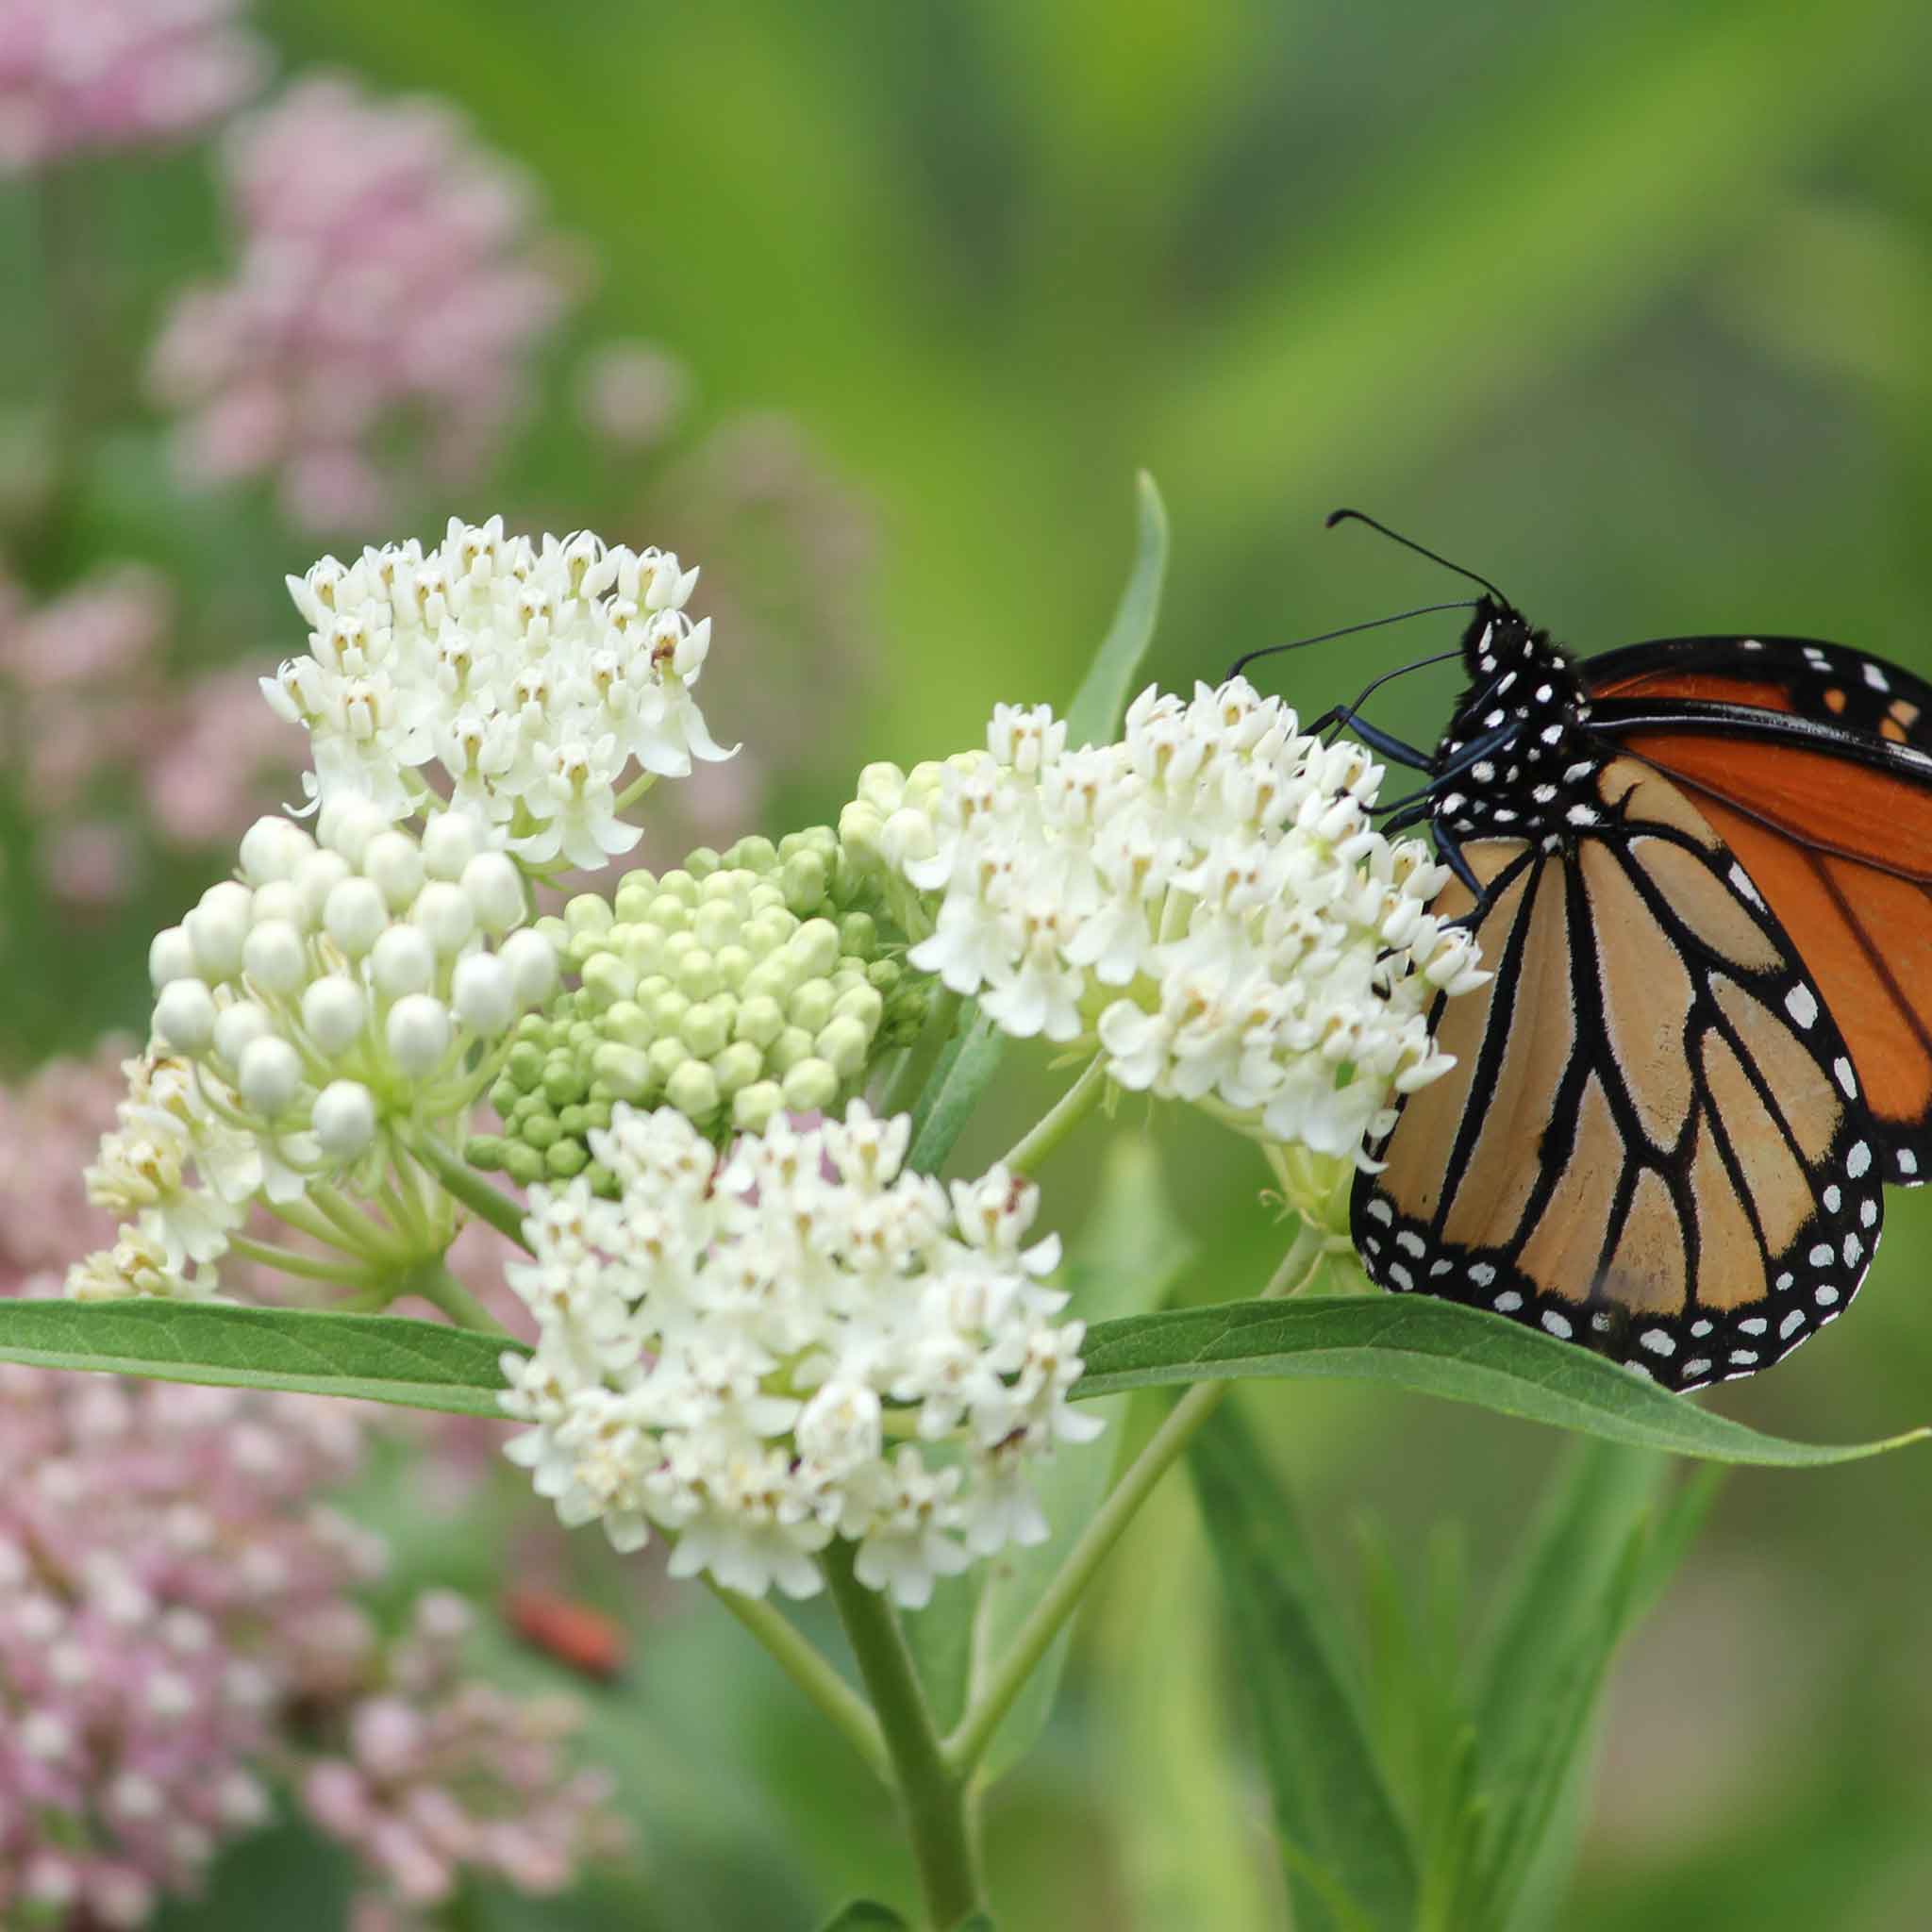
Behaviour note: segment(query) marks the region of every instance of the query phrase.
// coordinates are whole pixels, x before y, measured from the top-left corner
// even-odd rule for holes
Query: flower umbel
[[[1427,1016],[1434,998],[1482,983],[1472,940],[1427,910],[1448,875],[1419,841],[1388,841],[1369,819],[1382,772],[1359,747],[1299,736],[1293,712],[1238,679],[1186,700],[1149,689],[1129,708],[1121,742],[1073,750],[1049,709],[996,708],[985,750],[900,774],[894,767],[870,767],[841,824],[849,846],[869,848],[898,881],[902,918],[927,928],[908,958],[969,995],[1008,1034],[1095,1043],[1117,1084],[1202,1105],[1258,1139],[1347,1157],[1391,1120],[1391,1098],[1427,1084],[1451,1063],[1432,1047]],[[930,896],[928,913],[906,903],[908,889]]]
[[[310,631],[308,654],[289,660],[262,688],[277,713],[309,731],[315,769],[305,787],[325,806],[343,797],[364,798],[395,822],[455,805],[529,867],[600,867],[634,847],[642,834],[620,815],[658,776],[689,774],[694,759],[724,759],[692,696],[709,648],[709,620],[692,624],[683,610],[698,576],[669,553],[608,546],[587,531],[563,539],[506,537],[500,517],[475,527],[452,519],[443,542],[426,551],[415,541],[368,550],[349,565],[326,557],[288,586]],[[639,775],[619,794],[634,762]]]
[[[508,1273],[541,1325],[534,1357],[506,1356],[507,1410],[534,1426],[508,1446],[569,1525],[600,1518],[618,1549],[640,1548],[655,1525],[674,1540],[671,1568],[748,1594],[811,1595],[822,1586],[814,1556],[836,1536],[855,1541],[858,1579],[912,1607],[927,1602],[936,1579],[1008,1544],[1039,1541],[1047,1533],[1026,1474],[1059,1441],[1087,1441],[1101,1425],[1066,1403],[1080,1368],[1081,1324],[1055,1322],[1066,1297],[1043,1282],[1059,1257],[1056,1238],[1024,1246],[1038,1191],[998,1167],[979,1180],[950,1185],[902,1170],[910,1125],[853,1104],[843,1119],[799,1126],[781,1115],[723,1158],[680,1112],[621,1108],[591,1144],[623,1191],[615,1202],[598,1199],[583,1176],[559,1189],[534,1188],[526,1235],[537,1258]]]
[[[88,1177],[91,1197],[125,1223],[117,1244],[72,1270],[69,1291],[81,1298],[212,1293],[207,1268],[225,1253],[254,1200],[348,1257],[339,1269],[311,1259],[300,1272],[356,1280],[370,1267],[393,1271],[440,1257],[457,1230],[455,1203],[417,1184],[409,1161],[418,1133],[462,1139],[472,1106],[495,1074],[498,1047],[519,1016],[551,993],[558,968],[551,941],[526,925],[528,887],[515,865],[466,814],[440,813],[420,841],[354,798],[324,812],[315,837],[285,818],[261,819],[242,841],[240,876],[211,888],[184,922],[156,937],[149,958],[157,993],[152,1048],[129,1065],[130,1091]]]

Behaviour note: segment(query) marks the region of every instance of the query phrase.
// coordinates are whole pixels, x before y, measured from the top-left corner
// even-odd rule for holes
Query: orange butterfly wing
[[[1796,946],[1846,1041],[1868,1108],[1884,1137],[1887,1180],[1910,1185],[1932,1174],[1932,687],[1898,667],[1806,640],[1689,639],[1644,645],[1591,660],[1583,669],[1592,698],[1591,727],[1674,780],[1724,839]]]

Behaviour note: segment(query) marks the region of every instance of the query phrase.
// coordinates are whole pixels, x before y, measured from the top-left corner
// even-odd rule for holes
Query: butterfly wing
[[[1583,669],[1592,701],[1590,729],[1664,774],[1693,799],[1788,932],[1800,936],[1804,961],[1845,1038],[1880,1139],[1885,1179],[1909,1185],[1932,1174],[1932,686],[1909,673],[1843,647],[1793,639],[1706,638],[1641,645],[1591,660]]]
[[[1370,1277],[1389,1290],[1427,1291],[1498,1311],[1589,1345],[1680,1390],[1765,1368],[1841,1310],[1862,1279],[1883,1216],[1876,1149],[1844,1043],[1814,980],[1704,815],[1674,786],[1641,763],[1614,757],[1598,774],[1602,826],[1554,852],[1527,841],[1472,839],[1462,849],[1487,890],[1474,922],[1492,980],[1476,991],[1439,1002],[1432,1019],[1455,1069],[1407,1100],[1353,1191],[1353,1233]],[[1467,891],[1452,883],[1437,910],[1459,916],[1475,909]]]

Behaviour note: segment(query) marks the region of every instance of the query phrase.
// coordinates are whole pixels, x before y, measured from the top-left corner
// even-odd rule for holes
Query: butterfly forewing
[[[1585,675],[1595,701],[1591,729],[1668,775],[1696,802],[1788,931],[1801,936],[1804,962],[1842,1030],[1876,1127],[1885,1179],[1909,1185],[1932,1172],[1932,690],[1913,675],[1844,648],[1801,640],[1707,638],[1641,645],[1590,661]]]
[[[1439,1003],[1433,1020],[1456,1068],[1408,1100],[1354,1191],[1355,1237],[1372,1279],[1393,1290],[1428,1291],[1500,1311],[1635,1365],[1672,1387],[1688,1388],[1765,1367],[1842,1309],[1864,1274],[1882,1219],[1879,1157],[1852,1061],[1823,995],[1752,879],[1690,798],[1644,764],[1615,757],[1595,776],[1601,824],[1568,841],[1474,839],[1462,848],[1485,891],[1480,908],[1460,884],[1444,891],[1442,912],[1473,915],[1492,980],[1480,991]]]

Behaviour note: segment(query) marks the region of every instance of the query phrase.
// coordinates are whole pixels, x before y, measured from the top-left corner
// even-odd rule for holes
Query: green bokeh
[[[1537,619],[1586,652],[1647,636],[1759,626],[1855,641],[1932,675],[1932,175],[1927,15],[1896,0],[1317,8],[1256,0],[981,0],[974,4],[530,5],[528,0],[282,0],[265,9],[290,63],[341,62],[384,85],[449,94],[537,175],[552,211],[599,263],[593,331],[650,337],[692,365],[711,407],[787,408],[879,507],[887,660],[847,734],[851,761],[938,756],[974,738],[994,700],[1063,699],[1110,612],[1131,553],[1133,470],[1158,475],[1174,522],[1173,572],[1156,659],[1169,682],[1215,675],[1240,651],[1455,594],[1454,581],[1358,529],[1323,535],[1323,512],[1353,501],[1494,577]],[[1912,1453],[1820,1474],[1741,1473],[1614,1688],[1602,1779],[1563,1932],[1734,1925],[1899,1932],[1932,1920],[1932,1667],[1925,1655],[1928,1462]],[[1140,1932],[1285,1924],[1191,1506],[1176,1490],[1133,1532],[1083,1633],[1061,1717],[991,1807],[991,1851],[1005,1926]],[[659,1890],[491,1924],[784,1926],[903,1873],[885,1807],[724,1618],[680,1598],[604,1732],[641,1711],[624,1761]],[[1400,1549],[1445,1516],[1465,1519],[1477,1576],[1494,1567],[1557,1444],[1538,1430],[1384,1393],[1298,1386],[1241,1397],[1339,1557],[1355,1516],[1380,1514]],[[1767,1428],[1823,1441],[1881,1435],[1932,1417],[1931,1223],[1924,1197],[1891,1196],[1885,1246],[1852,1319],[1724,1406]],[[1208,1257],[1193,1290],[1219,1300],[1265,1275],[1271,1230],[1247,1147],[1163,1121],[1153,1127]],[[8,957],[25,963],[10,1053],[139,1018],[138,954],[15,922]],[[157,535],[135,471],[98,496],[102,529],[225,589],[301,561],[230,516]],[[1454,637],[1448,616],[1283,659],[1274,683],[1312,711]],[[133,299],[205,250],[191,173],[169,163],[142,190],[167,218],[128,243]],[[519,458],[548,498],[597,511],[572,478],[576,432],[560,402]],[[1451,695],[1441,672],[1379,695],[1375,722],[1427,741]],[[32,387],[31,276],[7,274],[0,315],[16,395]],[[974,1128],[960,1159],[990,1157],[1024,1124],[1043,1079]],[[1071,1225],[1098,1129],[1048,1176]],[[58,1001],[25,968],[67,948]],[[27,223],[7,205],[0,246],[29,258]]]

